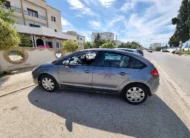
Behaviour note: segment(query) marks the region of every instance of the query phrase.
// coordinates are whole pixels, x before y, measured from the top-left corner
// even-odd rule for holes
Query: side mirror
[[[63,65],[67,67],[69,67],[69,61],[68,61],[63,64]]]

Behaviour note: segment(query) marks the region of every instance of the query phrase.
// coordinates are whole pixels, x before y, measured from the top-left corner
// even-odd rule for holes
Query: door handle
[[[127,74],[124,72],[120,72],[119,75],[124,76]]]
[[[87,73],[91,72],[88,70],[83,71],[86,73]]]

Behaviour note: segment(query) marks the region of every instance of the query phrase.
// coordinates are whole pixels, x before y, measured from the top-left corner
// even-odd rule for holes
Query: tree
[[[111,48],[112,49],[116,47],[112,42],[108,42],[104,43],[101,47],[102,48]]]
[[[176,30],[174,34],[171,38],[169,39],[173,39],[172,37],[174,37],[180,41],[184,42],[183,43],[189,40],[190,38],[190,21],[189,23],[190,15],[190,1],[188,0],[183,0],[181,6],[179,10],[178,16],[172,19],[172,24],[175,25],[176,25]],[[173,41],[169,40],[169,44],[170,43]]]
[[[11,47],[17,47],[19,45],[20,41],[19,37],[18,36],[17,32],[13,27],[13,26],[6,22],[1,19],[0,20],[0,47],[1,51],[3,49],[7,49]]]
[[[15,20],[10,17],[13,16],[14,10],[13,9],[9,9],[5,10],[3,8],[5,5],[5,3],[0,0],[0,18],[6,22],[10,23],[11,24],[15,23],[16,21]]]
[[[84,43],[84,49],[88,49],[92,48],[92,46],[91,42],[88,42],[88,41]]]
[[[134,41],[132,42],[120,43],[122,44],[117,47],[119,48],[126,48],[137,49],[143,47],[137,42]]]
[[[24,34],[19,34],[20,42],[19,46],[22,47],[32,47],[32,43],[29,37]]]
[[[163,48],[159,47],[155,47],[157,48],[154,50],[159,51]]]
[[[63,43],[63,48],[68,52],[75,52],[78,48],[78,43],[72,40],[68,40],[64,42]]]
[[[178,38],[174,35],[169,39],[169,42],[168,42],[171,48],[173,46],[174,47],[178,47],[180,43]]]
[[[103,39],[102,40],[99,33],[98,33],[95,39],[93,44],[93,48],[97,48],[101,47],[104,43],[109,42]]]
[[[140,48],[142,46],[137,42],[134,41],[130,44],[132,45],[131,48],[134,49]]]

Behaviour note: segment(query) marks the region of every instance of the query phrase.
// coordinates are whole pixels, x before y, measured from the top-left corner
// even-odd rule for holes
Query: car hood
[[[50,62],[42,64],[38,67],[43,68],[50,67],[54,66],[54,64]]]

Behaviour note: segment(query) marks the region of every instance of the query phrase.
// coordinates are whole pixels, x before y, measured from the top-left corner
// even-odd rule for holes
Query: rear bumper
[[[157,91],[160,84],[160,80],[158,76],[157,78],[153,78],[150,80],[148,81],[150,82],[148,82],[151,93],[151,94],[155,94]]]

